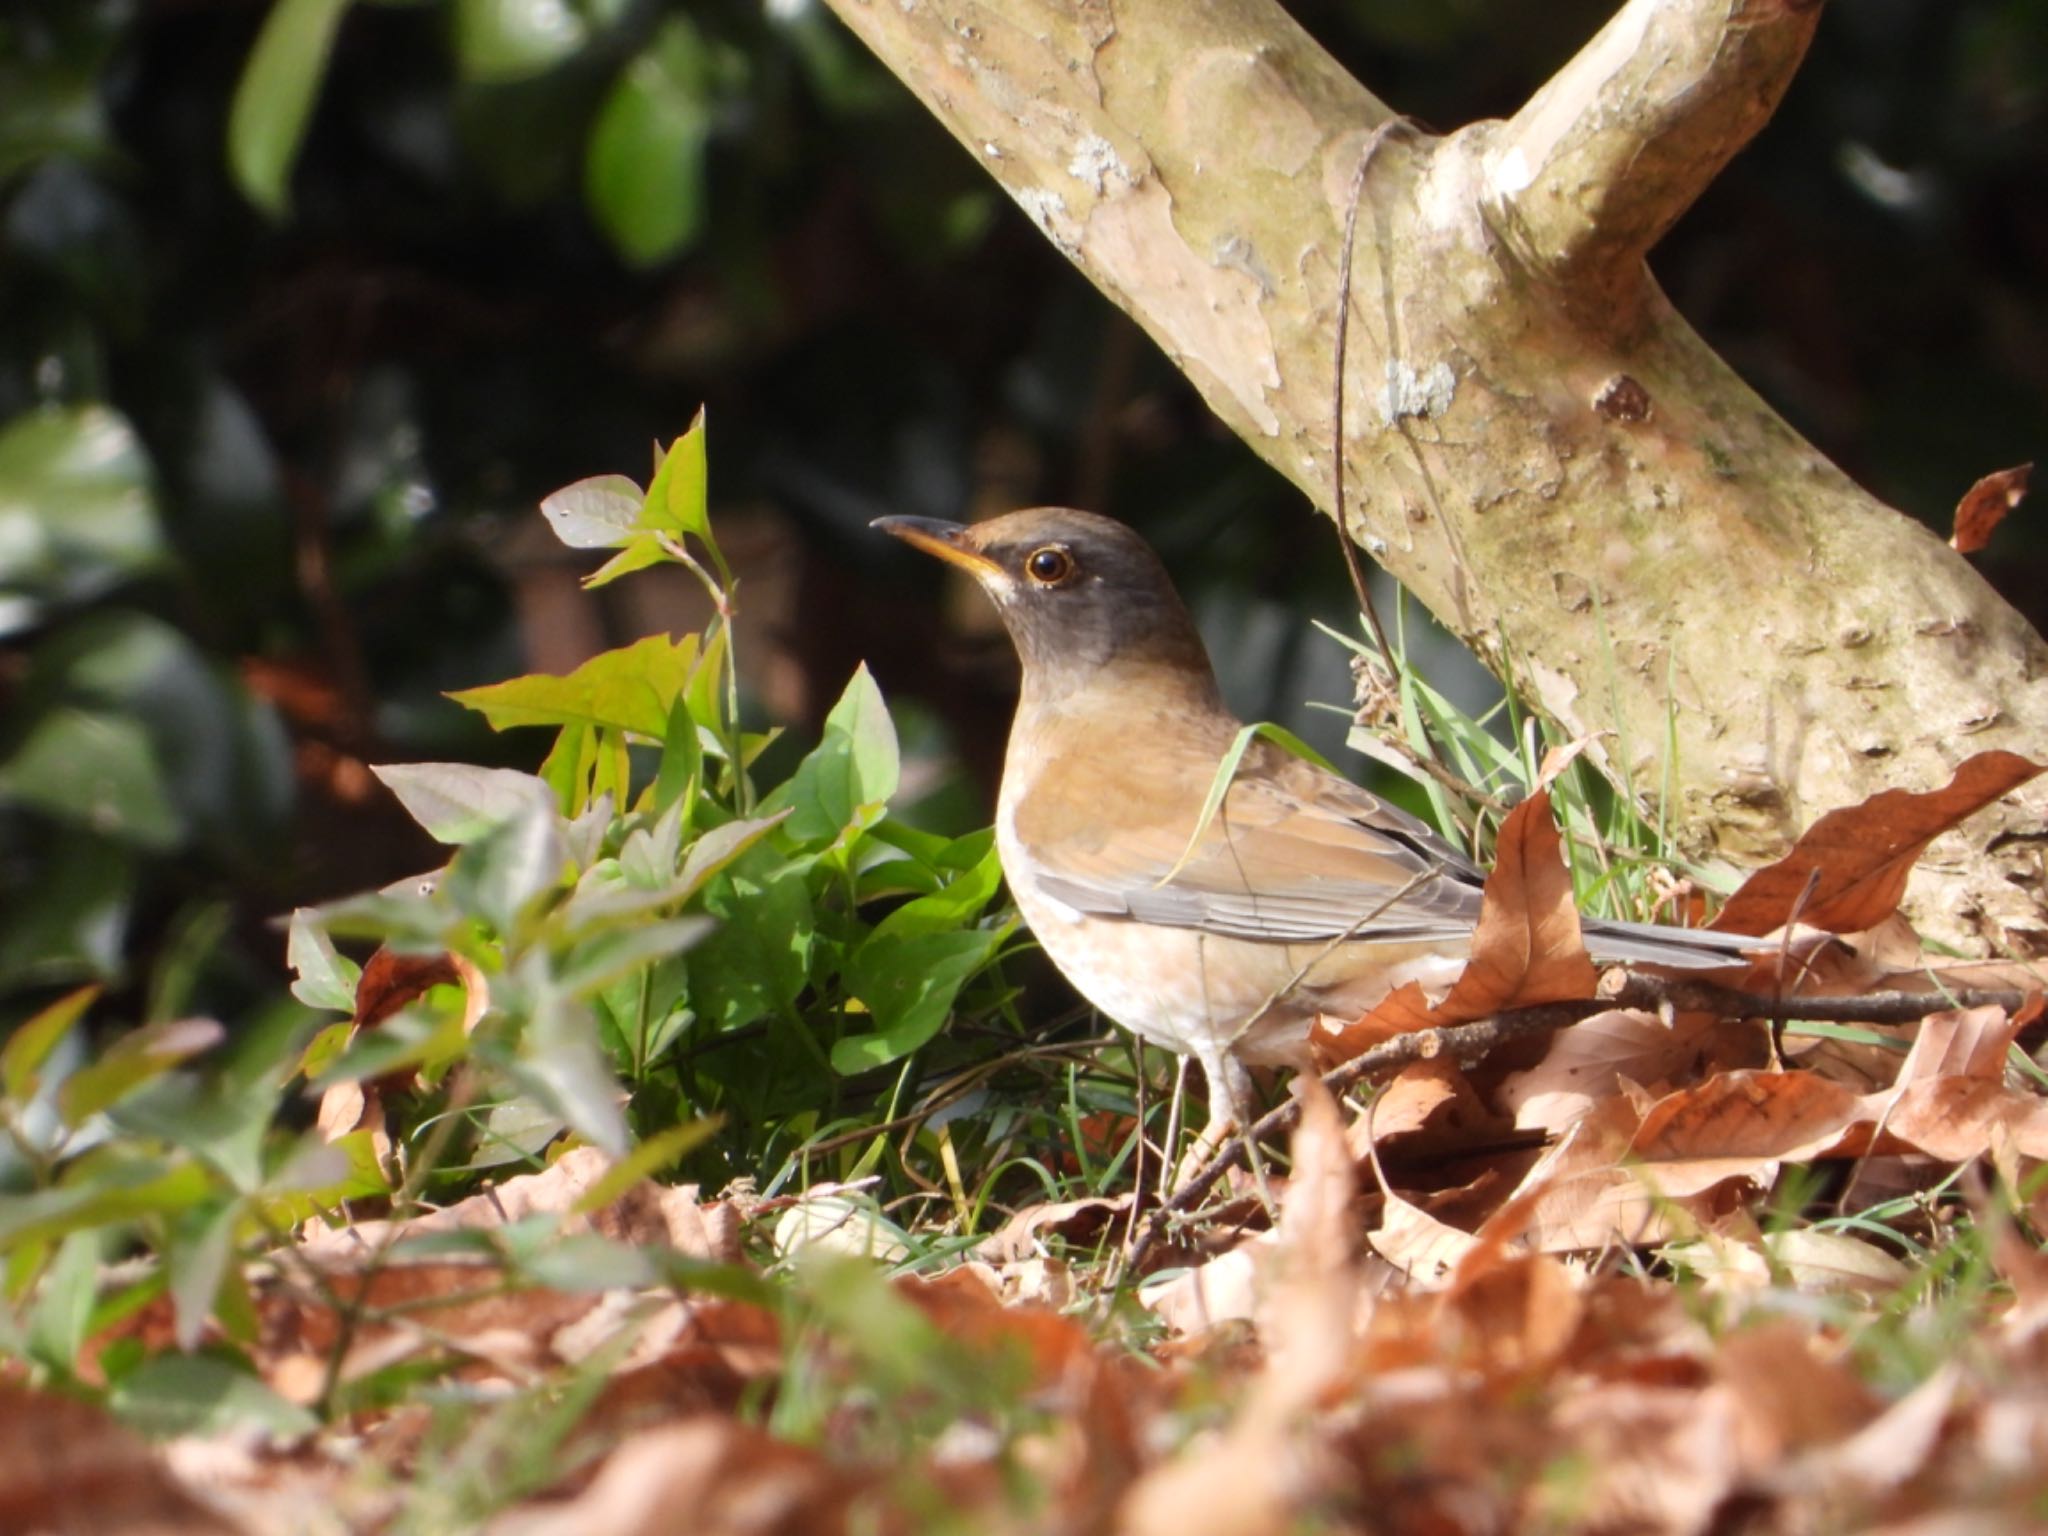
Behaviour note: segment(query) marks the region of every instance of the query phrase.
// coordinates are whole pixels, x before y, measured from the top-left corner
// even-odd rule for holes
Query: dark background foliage
[[[708,407],[715,515],[740,568],[752,710],[808,733],[858,658],[869,657],[914,742],[951,740],[974,774],[939,790],[931,819],[967,826],[1001,742],[1007,653],[984,613],[941,601],[940,577],[864,527],[886,511],[960,518],[1044,500],[1104,508],[1144,528],[1192,593],[1241,709],[1296,720],[1305,698],[1342,701],[1342,654],[1302,621],[1345,611],[1330,530],[1209,416],[1139,333],[1078,279],[920,108],[815,5],[798,0],[432,0],[348,6],[278,207],[256,207],[228,159],[230,108],[270,8],[260,0],[12,0],[0,13],[0,1003],[94,976],[129,989],[141,1014],[243,1010],[279,992],[278,912],[435,861],[362,769],[370,760],[520,757],[439,695],[696,619],[686,589],[653,576],[586,597],[532,510],[539,495],[585,474],[649,472],[650,450]],[[2037,0],[1856,0],[1835,6],[1780,117],[1679,228],[1654,264],[1683,311],[1802,431],[1880,495],[1939,526],[1976,475],[2037,455],[2048,413],[2047,5]],[[1608,0],[1298,0],[1295,14],[1383,98],[1438,128],[1509,110],[1606,18]],[[2039,622],[2046,550],[2021,517],[1986,555],[1991,577]]]

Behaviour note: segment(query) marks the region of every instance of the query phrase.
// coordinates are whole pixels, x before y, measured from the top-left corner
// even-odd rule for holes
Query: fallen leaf
[[[1559,1130],[1582,1116],[1594,1103],[1612,1097],[1622,1079],[1650,1086],[1674,1077],[1697,1057],[1700,1037],[1714,1024],[1709,1015],[1681,1015],[1669,1025],[1650,1012],[1616,1009],[1597,1014],[1551,1035],[1544,1057],[1533,1066],[1505,1078],[1493,1096],[1519,1129]]]
[[[1812,1158],[1833,1145],[1865,1109],[1865,1100],[1846,1089],[1805,1072],[1727,1072],[1658,1100],[1646,1113],[1624,1156],[1663,1199],[1683,1199],[1737,1177],[1765,1187],[1774,1180],[1779,1162]]]
[[[1564,862],[1547,792],[1538,789],[1510,812],[1497,835],[1495,868],[1488,875],[1468,961],[1440,1004],[1431,1005],[1421,986],[1411,982],[1394,991],[1363,1018],[1348,1026],[1318,1031],[1314,1047],[1319,1058],[1333,1064],[1350,1059],[1397,1034],[1473,1021],[1512,1008],[1594,996],[1599,975],[1585,949],[1570,874]]]
[[[1810,826],[1784,858],[1749,877],[1724,906],[1710,927],[1725,932],[1762,935],[1797,918],[1801,923],[1835,933],[1875,928],[1896,910],[1912,868],[1929,842],[1978,810],[2042,772],[2041,766],[2010,752],[1995,750],[1977,754],[1959,765],[1947,786],[1929,792],[1883,791],[1856,806],[1831,811]],[[1800,905],[1810,879],[1814,881],[1811,897]]]
[[[2033,464],[2028,463],[1987,474],[1974,483],[1960,500],[1955,511],[1951,547],[1961,553],[1968,554],[1982,550],[2001,521],[2026,497]]]
[[[1000,1228],[975,1247],[976,1256],[997,1264],[1043,1255],[1047,1238],[1058,1237],[1069,1243],[1086,1246],[1095,1242],[1110,1223],[1126,1217],[1133,1197],[1127,1194],[1113,1198],[1093,1197],[1067,1201],[1034,1203],[1017,1210]]]
[[[97,1406],[65,1396],[32,1392],[13,1384],[0,1384],[0,1531],[79,1536],[228,1536],[235,1527],[200,1503],[172,1476],[156,1452]]]
[[[823,1536],[848,1529],[849,1506],[865,1481],[835,1467],[816,1452],[789,1445],[725,1416],[703,1415],[636,1435],[614,1450],[583,1492],[569,1500],[512,1511],[484,1527],[490,1536],[664,1536],[682,1527],[709,1536]]]

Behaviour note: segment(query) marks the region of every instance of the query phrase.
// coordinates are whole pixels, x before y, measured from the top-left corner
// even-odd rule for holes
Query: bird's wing
[[[1292,943],[1336,939],[1452,939],[1468,935],[1479,913],[1481,875],[1471,863],[1417,820],[1353,784],[1258,743],[1247,755],[1224,803],[1188,853],[1202,800],[1140,752],[1114,761],[1087,759],[1041,777],[1013,816],[1013,833],[1040,892],[1077,911],[1256,940]]]

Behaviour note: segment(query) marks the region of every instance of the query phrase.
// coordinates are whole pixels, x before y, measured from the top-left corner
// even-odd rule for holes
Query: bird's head
[[[969,572],[994,602],[1024,663],[1025,691],[1049,698],[1089,683],[1100,671],[1158,667],[1186,676],[1189,684],[1214,692],[1213,672],[1197,631],[1158,557],[1133,530],[1107,517],[1068,508],[1034,508],[967,525],[916,517],[884,517],[872,525]]]

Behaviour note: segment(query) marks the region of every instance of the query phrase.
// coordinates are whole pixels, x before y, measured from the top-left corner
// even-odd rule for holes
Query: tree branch
[[[1596,739],[1588,758],[1643,805],[1670,785],[1660,817],[1688,858],[1741,867],[1773,860],[1819,814],[1889,788],[1942,784],[1963,755],[1996,745],[2037,757],[2048,750],[2048,646],[1928,530],[1870,498],[1803,441],[1701,342],[1642,271],[1640,257],[1779,99],[1812,29],[1812,12],[1786,0],[1633,0],[1511,123],[1478,122],[1446,137],[1390,134],[1370,162],[1355,241],[1344,443],[1350,534],[1569,736]],[[1345,212],[1363,146],[1391,113],[1267,0],[828,0],[1081,270],[1148,332],[1233,430],[1329,513],[1331,384]],[[1917,876],[1908,911],[1925,934],[1962,949],[2048,950],[2038,842],[2048,786],[2036,783],[1935,846]]]
[[[1500,133],[1489,159],[1500,224],[1524,260],[1590,303],[1630,298],[1642,287],[1642,262],[1652,247],[1769,118],[1803,58],[1820,15],[1817,0],[1630,0],[1598,35],[1536,93]]]

